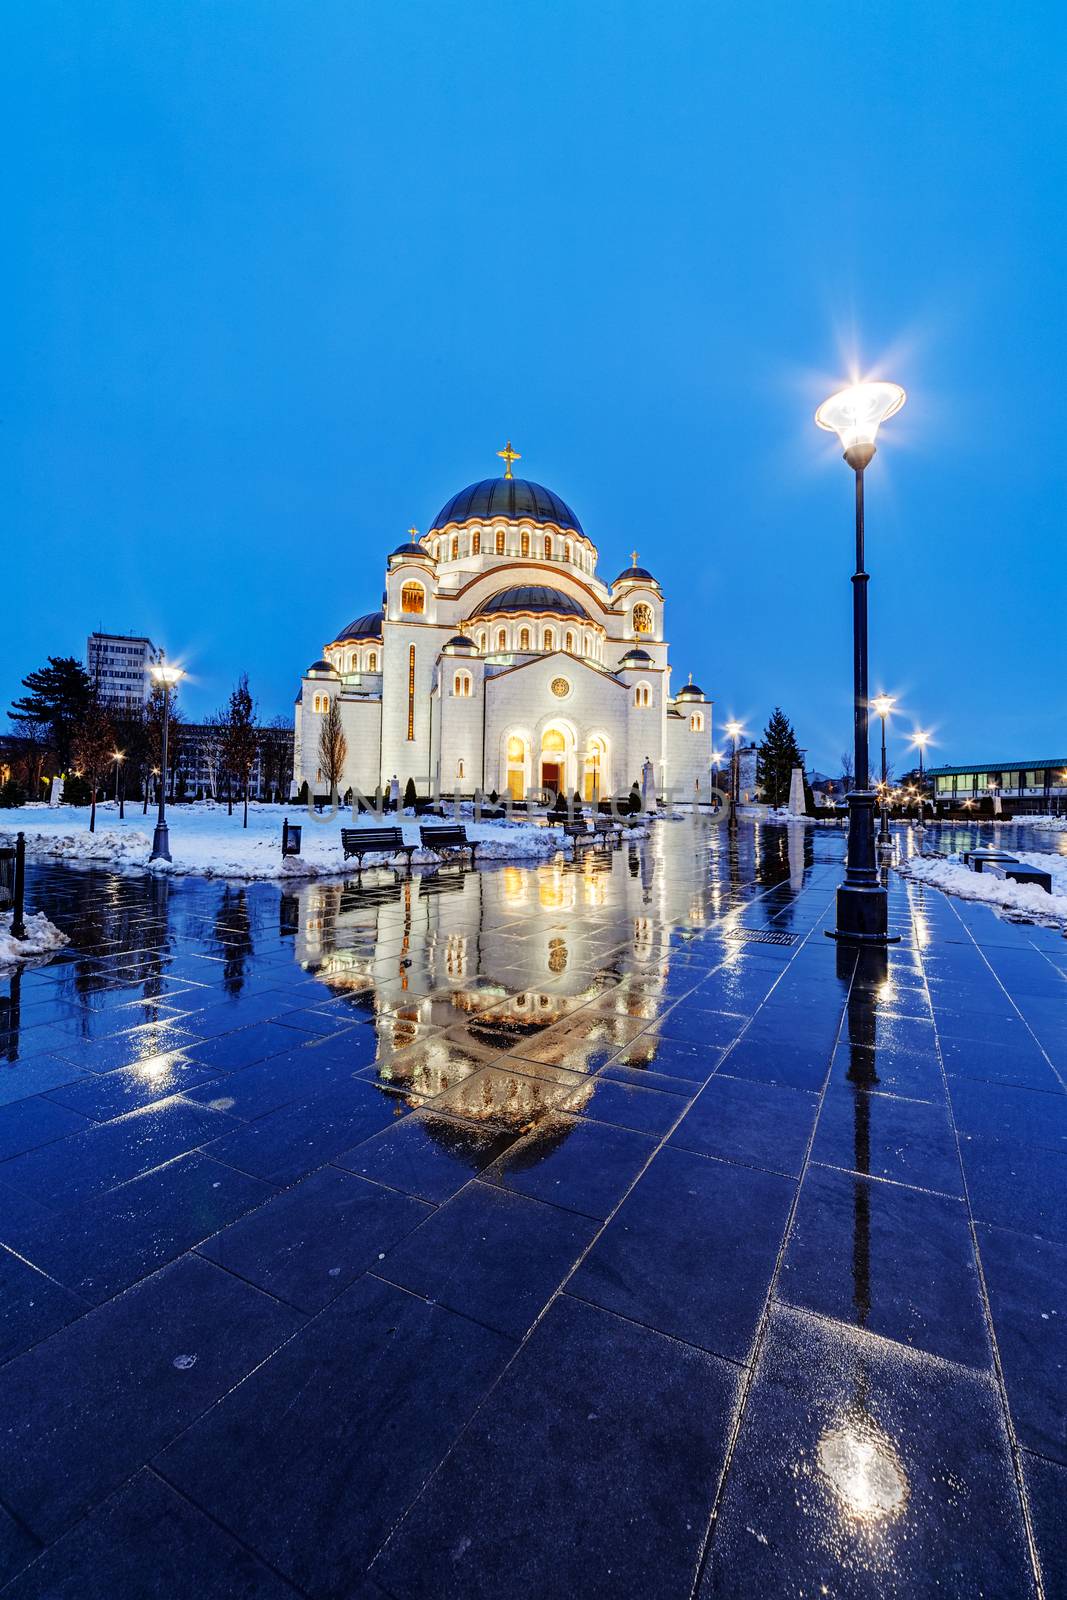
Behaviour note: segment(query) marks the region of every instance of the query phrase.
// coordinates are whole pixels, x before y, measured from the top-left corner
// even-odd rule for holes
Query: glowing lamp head
[[[893,698],[886,695],[878,695],[871,702],[871,706],[875,713],[880,717],[885,717],[889,715],[894,707],[895,701]]]
[[[179,667],[162,661],[151,666],[150,671],[155,682],[161,685],[171,687],[177,684],[184,675],[183,670]]]
[[[930,732],[922,730],[916,730],[912,736],[912,744],[924,751],[930,740]]]
[[[876,437],[881,424],[901,409],[905,401],[905,392],[900,386],[889,382],[878,381],[857,384],[836,393],[820,405],[815,414],[815,421],[820,428],[837,433],[847,460],[853,465],[857,464],[854,454],[864,466],[874,454]]]
[[[725,724],[725,730],[732,740],[736,740],[742,733],[742,725],[736,721],[730,721]]]

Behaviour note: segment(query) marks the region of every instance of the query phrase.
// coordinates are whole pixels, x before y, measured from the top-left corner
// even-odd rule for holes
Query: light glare
[[[906,399],[905,390],[895,383],[878,381],[857,384],[836,393],[820,405],[815,414],[815,421],[820,428],[837,433],[844,451],[859,445],[874,445],[879,425],[900,410]]]

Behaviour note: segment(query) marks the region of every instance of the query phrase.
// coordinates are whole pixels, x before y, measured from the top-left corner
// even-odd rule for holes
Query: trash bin
[[[291,825],[286,817],[283,822],[282,851],[283,856],[299,855],[301,850],[302,825]]]

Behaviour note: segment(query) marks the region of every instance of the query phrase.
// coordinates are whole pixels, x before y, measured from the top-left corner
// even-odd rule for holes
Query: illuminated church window
[[[645,683],[640,683],[635,687],[634,700],[635,707],[646,708],[651,704],[651,697],[649,685]]]
[[[401,592],[401,609],[404,614],[422,614],[425,609],[425,592],[421,584],[412,580],[403,585]]]
[[[469,697],[472,692],[472,675],[466,671],[460,671],[454,675],[454,694],[459,697]]]
[[[653,630],[653,613],[651,607],[644,602],[640,602],[633,607],[633,631],[637,634],[651,634]]]

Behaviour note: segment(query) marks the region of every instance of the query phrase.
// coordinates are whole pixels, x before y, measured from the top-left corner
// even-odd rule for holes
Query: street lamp
[[[924,755],[925,749],[931,738],[930,732],[923,730],[915,730],[912,736],[911,745],[918,748],[919,756],[919,779],[918,783],[919,799],[919,826],[923,826],[923,801],[925,789],[924,774]]]
[[[115,749],[113,753],[113,760],[115,764],[115,786],[120,809],[119,814],[120,820],[124,820],[124,786],[121,781],[121,764],[124,759],[124,752]]]
[[[731,829],[736,829],[737,823],[737,808],[739,801],[739,776],[738,743],[743,730],[742,724],[734,720],[725,723],[725,730],[732,742],[731,786],[730,791],[731,804],[729,824]]]
[[[157,819],[149,861],[160,859],[170,862],[169,833],[165,813],[165,795],[168,760],[168,749],[170,698],[171,689],[179,682],[183,675],[182,669],[165,663],[161,654],[160,661],[151,667],[151,674],[155,682],[162,686],[164,694],[161,771],[159,790]]]
[[[886,721],[895,704],[894,698],[884,694],[874,697],[871,703],[872,708],[881,720],[881,818],[879,838],[879,854],[885,858],[891,851],[887,804],[888,776],[886,742]]]
[[[906,392],[896,384],[869,381],[835,393],[818,408],[814,418],[819,427],[838,434],[846,461],[855,473],[855,515],[856,569],[852,578],[853,600],[855,786],[848,796],[849,830],[845,880],[837,894],[837,927],[830,936],[846,941],[864,943],[888,943],[888,895],[879,879],[875,856],[873,808],[875,799],[869,789],[867,593],[869,577],[864,567],[864,471],[875,455],[878,427],[903,406]]]

